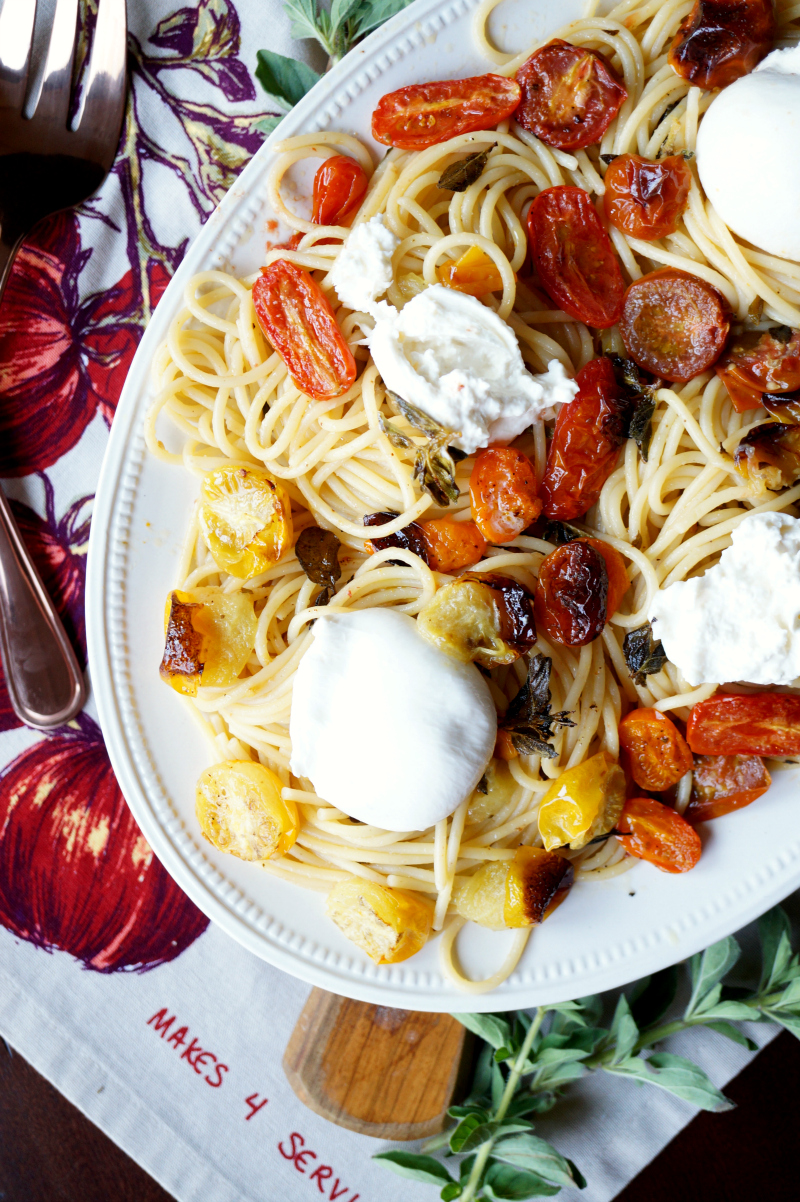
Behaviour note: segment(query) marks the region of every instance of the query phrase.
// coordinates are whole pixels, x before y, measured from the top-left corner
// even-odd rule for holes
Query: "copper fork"
[[[73,94],[73,72],[79,0],[57,0],[46,58],[41,91],[32,116],[23,115],[29,79],[37,0],[0,0],[0,277],[0,301],[17,249],[36,222],[45,216],[84,201],[96,191],[111,169],[120,136],[126,93],[126,0],[100,0],[89,59],[79,97]],[[77,714],[87,698],[83,675],[57,613],[21,537],[8,503],[0,488],[0,648],[10,702],[22,722],[43,730],[65,723]]]

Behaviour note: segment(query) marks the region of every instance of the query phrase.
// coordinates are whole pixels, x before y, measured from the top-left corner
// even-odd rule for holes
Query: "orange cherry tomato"
[[[635,797],[627,800],[615,828],[620,832],[619,841],[629,854],[648,861],[663,871],[680,874],[694,867],[700,858],[702,847],[700,839],[693,827],[673,809],[653,799],[644,797]]]
[[[555,39],[534,52],[518,71],[517,78],[522,90],[522,97],[516,116],[518,123],[549,145],[569,152],[599,142],[629,94],[602,55],[584,47],[577,47],[560,39]]]
[[[581,516],[596,503],[604,484],[616,466],[619,449],[625,438],[631,403],[618,383],[610,359],[602,357],[589,362],[576,376],[579,392],[574,399],[561,407],[548,451],[547,463],[541,491],[545,514],[550,518],[568,520]]]
[[[640,367],[670,381],[685,382],[698,375],[717,361],[724,347],[730,327],[725,300],[710,284],[682,270],[665,268],[646,275],[633,282],[627,290],[619,323],[621,335],[628,354]]]
[[[582,646],[591,642],[600,635],[605,625],[608,611],[608,574],[604,555],[585,539],[579,539],[559,547],[544,557],[539,568],[538,584],[535,595],[534,610],[537,627],[552,641],[568,646]]]
[[[687,204],[691,185],[691,173],[683,157],[678,155],[654,161],[632,154],[620,154],[611,163],[605,175],[604,207],[607,220],[626,234],[645,240],[661,238],[675,231],[680,216]]]
[[[625,290],[625,286],[616,254],[588,193],[577,187],[559,185],[544,190],[533,200],[528,215],[528,235],[532,261],[544,289],[555,303],[572,317],[594,328],[607,328],[619,321]]]
[[[471,246],[457,261],[450,261],[437,267],[436,272],[439,281],[446,286],[470,295],[479,297],[495,291],[503,291],[503,282],[499,269],[491,256],[477,246]]]
[[[684,18],[671,45],[668,61],[676,73],[696,86],[708,89],[720,88],[751,72],[772,47],[776,34],[776,23],[772,0],[696,0],[691,12]]]
[[[382,97],[372,115],[372,136],[379,142],[406,150],[420,150],[463,134],[489,129],[511,115],[519,103],[521,92],[519,84],[513,80],[492,73],[464,79],[438,81],[407,86]]]
[[[486,539],[473,521],[465,522],[444,518],[422,522],[418,524],[422,532],[427,552],[427,561],[432,570],[447,573],[475,564],[483,558],[486,548]]]
[[[737,412],[744,412],[761,406],[763,393],[778,393],[800,389],[800,331],[784,327],[776,327],[763,333],[749,332],[735,337],[716,367],[717,374],[725,385]]]
[[[793,756],[800,753],[800,697],[775,693],[761,693],[752,695],[731,695],[719,694],[693,706],[687,725],[687,740],[693,752],[700,755],[781,756]]]
[[[586,538],[578,541],[585,541],[603,556],[606,566],[608,577],[607,612],[607,618],[611,617],[619,608],[621,602],[630,585],[627,573],[625,560],[621,553],[602,539]]]
[[[356,377],[355,360],[338,326],[332,308],[316,282],[306,270],[287,260],[277,260],[263,270],[253,286],[253,302],[260,327],[284,362],[292,379],[305,394],[314,399],[328,399],[341,395],[350,388]]]
[[[472,511],[475,522],[485,539],[492,544],[502,544],[510,541],[532,524],[542,511],[542,501],[538,498],[535,470],[529,458],[520,451],[510,447],[484,449],[477,457],[470,478],[470,490]]]
[[[716,818],[748,805],[767,791],[772,780],[761,758],[757,756],[699,756],[695,758],[692,796],[685,813],[686,819],[692,824]]]
[[[352,158],[341,155],[335,155],[326,160],[319,168],[314,176],[312,222],[322,225],[345,225],[353,217],[367,190],[369,180],[363,168]]]
[[[624,765],[640,788],[657,792],[666,790],[679,781],[693,767],[693,758],[689,746],[673,722],[664,714],[654,709],[641,707],[631,711],[619,724],[620,747],[624,755]]]

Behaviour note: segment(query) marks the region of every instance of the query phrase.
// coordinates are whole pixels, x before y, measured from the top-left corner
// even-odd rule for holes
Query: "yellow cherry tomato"
[[[295,842],[299,828],[298,813],[294,802],[283,798],[281,781],[271,770],[254,761],[225,761],[206,769],[198,779],[196,793],[196,812],[203,836],[216,848],[247,861],[259,861],[285,854]]]
[[[257,625],[252,596],[245,592],[226,593],[218,587],[210,586],[187,591],[175,590],[168,595],[165,614],[165,648],[160,669],[160,676],[179,693],[195,697],[199,685],[221,687],[231,684],[239,677],[254,647]]]
[[[286,490],[264,470],[241,466],[230,465],[207,472],[203,480],[199,516],[200,529],[215,562],[222,570],[242,579],[249,579],[263,572],[276,562],[292,544],[293,532],[290,500]]]
[[[479,297],[494,291],[502,291],[503,287],[502,275],[493,258],[478,246],[471,246],[457,261],[449,261],[437,267],[436,272],[439,282],[451,288],[470,295]]]
[[[360,947],[378,964],[391,964],[407,959],[423,947],[430,933],[434,911],[433,905],[422,895],[393,888],[352,876],[335,885],[328,895],[327,914],[346,936]]]
[[[564,856],[534,846],[523,846],[518,848],[510,865],[505,885],[504,914],[505,925],[511,929],[540,924],[564,899],[574,880],[574,871],[572,865]]]
[[[593,839],[612,830],[622,810],[625,799],[625,779],[623,771],[606,752],[600,752],[575,767],[567,769],[551,786],[545,794],[538,811],[538,825],[546,850],[567,844],[574,849],[582,848]]]

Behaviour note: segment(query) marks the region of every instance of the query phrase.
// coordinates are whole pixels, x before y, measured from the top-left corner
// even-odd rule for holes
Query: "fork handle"
[[[82,673],[58,615],[25,546],[7,500],[0,489],[0,648],[9,698],[14,711],[25,724],[40,729],[48,729],[64,724],[77,715],[86,701],[86,690]]]
[[[14,259],[17,250],[24,236],[22,232],[16,233],[4,229],[0,225],[0,301],[1,303],[4,290]]]

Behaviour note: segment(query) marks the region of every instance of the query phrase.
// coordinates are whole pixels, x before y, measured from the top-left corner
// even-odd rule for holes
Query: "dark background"
[[[784,1031],[724,1089],[738,1109],[719,1115],[700,1113],[618,1197],[617,1202],[793,1202],[800,1197],[797,1158],[797,1116],[800,1093],[800,1042]],[[7,1050],[0,1040],[0,1201],[5,1202],[172,1202],[172,1198],[11,1049]],[[431,1187],[409,1185],[409,1202],[435,1202],[437,1194]],[[275,1198],[267,1182],[263,1202],[296,1202]],[[569,1190],[559,1197],[577,1199],[580,1195]]]

